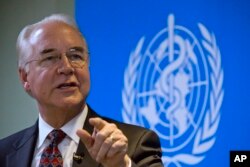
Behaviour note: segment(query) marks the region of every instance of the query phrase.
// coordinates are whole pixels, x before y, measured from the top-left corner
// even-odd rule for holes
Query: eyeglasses
[[[82,68],[86,63],[87,65],[88,58],[87,54],[82,51],[82,49],[78,49],[74,48],[69,50],[63,54],[58,51],[54,49],[49,49],[42,52],[40,58],[38,59],[31,60],[25,63],[25,66],[30,63],[36,61],[37,61],[39,66],[47,68],[51,68],[52,67],[57,66],[61,63],[62,57],[64,54],[73,68]]]

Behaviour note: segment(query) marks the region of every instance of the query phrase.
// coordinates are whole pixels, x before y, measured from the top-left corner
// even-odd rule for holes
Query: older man
[[[39,22],[25,27],[19,35],[17,42],[17,49],[19,57],[19,74],[24,90],[37,101],[39,113],[39,118],[35,125],[8,137],[0,141],[0,162],[2,167],[26,167],[30,166],[34,167],[53,166],[62,167],[77,166],[93,167],[98,166],[111,167],[148,166],[162,166],[160,142],[156,134],[149,130],[139,127],[122,123],[98,115],[85,103],[90,89],[89,58],[87,45],[85,40],[79,31],[73,20],[64,15],[52,15]]]

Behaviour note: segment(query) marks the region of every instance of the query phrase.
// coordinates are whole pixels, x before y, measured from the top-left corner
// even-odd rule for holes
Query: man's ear
[[[24,69],[20,68],[19,69],[19,77],[21,82],[23,86],[23,87],[27,93],[30,93],[30,84],[27,78],[27,73]]]

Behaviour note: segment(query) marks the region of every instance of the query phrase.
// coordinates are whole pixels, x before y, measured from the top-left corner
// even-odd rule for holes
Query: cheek
[[[48,89],[48,85],[50,85],[50,81],[51,79],[49,74],[48,76],[48,72],[45,71],[37,72],[34,71],[31,75],[29,75],[28,79],[30,86],[32,92],[34,93],[38,92],[42,95],[46,94],[46,93],[45,89],[46,90]]]
[[[85,92],[83,93],[88,93],[90,88],[90,78],[89,71],[84,71],[86,72],[82,72],[79,76],[78,79],[81,85],[82,92],[83,91]]]

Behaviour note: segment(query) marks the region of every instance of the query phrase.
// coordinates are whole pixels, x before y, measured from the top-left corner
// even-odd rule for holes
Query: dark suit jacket
[[[121,129],[128,139],[128,154],[132,161],[132,167],[159,167],[163,166],[161,159],[161,149],[159,139],[157,135],[152,131],[148,130],[144,128],[132,125],[121,123],[114,120],[101,117],[109,122],[114,123]],[[38,123],[29,128],[23,130],[4,139],[0,140],[0,167],[30,167],[32,160],[38,134]],[[76,155],[83,155],[83,160],[77,162],[73,160],[73,167],[100,167],[101,165],[91,158],[85,146],[80,141],[77,151]],[[89,106],[89,111],[83,128],[92,133],[93,127],[89,124],[88,119],[92,117],[100,117]]]

